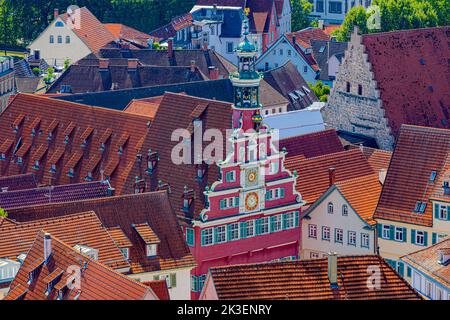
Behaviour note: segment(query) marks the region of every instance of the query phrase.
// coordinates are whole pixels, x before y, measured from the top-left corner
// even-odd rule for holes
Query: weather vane
[[[250,12],[250,7],[249,9],[248,7],[244,9],[244,12],[246,16],[248,16]]]

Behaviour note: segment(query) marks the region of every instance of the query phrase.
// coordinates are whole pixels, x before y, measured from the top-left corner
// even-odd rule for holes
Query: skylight
[[[437,173],[434,169],[431,173],[430,178],[429,177],[430,182],[434,182],[436,177]]]

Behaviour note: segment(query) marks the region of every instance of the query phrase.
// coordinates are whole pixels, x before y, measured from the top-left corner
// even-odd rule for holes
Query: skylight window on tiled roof
[[[16,134],[19,130],[19,129],[25,118],[25,115],[21,114],[15,119],[15,121],[13,123],[13,129]]]
[[[418,201],[417,200],[414,210],[414,212],[419,213],[424,213],[426,208],[427,204],[426,202]]]
[[[60,279],[64,272],[62,269],[58,268],[55,269],[55,270],[46,277],[45,277],[43,281],[47,284],[47,289],[45,293],[46,296],[49,296],[55,284],[59,282]]]
[[[38,132],[41,121],[41,119],[40,118],[36,118],[32,123],[30,127],[31,132],[31,136],[33,137],[36,136],[37,132]]]
[[[47,138],[48,141],[51,141],[55,133],[55,129],[56,129],[59,123],[56,119],[54,119],[49,126],[47,130],[48,135]]]
[[[92,127],[88,127],[83,133],[80,138],[81,138],[82,142],[81,147],[84,148],[87,146],[89,138],[90,138],[94,130]]]
[[[430,178],[429,177],[430,182],[434,182],[436,178],[437,172],[433,170],[431,173]]]

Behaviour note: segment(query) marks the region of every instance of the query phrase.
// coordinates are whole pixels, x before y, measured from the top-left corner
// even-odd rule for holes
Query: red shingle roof
[[[67,24],[75,26],[72,30],[76,33],[79,38],[87,45],[92,52],[96,53],[103,47],[109,43],[115,41],[116,39],[112,33],[85,7],[76,10],[70,17],[68,13],[60,14],[60,18]]]
[[[168,199],[167,192],[160,192],[148,193],[125,196],[113,197],[64,203],[59,203],[8,210],[9,217],[18,221],[27,221],[52,217],[59,217],[82,211],[94,211],[104,226],[109,230],[113,228],[120,228],[122,232],[132,244],[129,255],[132,273],[138,273],[179,268],[187,268],[196,264],[186,244],[177,219]],[[158,256],[150,258],[146,256],[145,243],[132,225],[145,224],[146,222],[159,239],[158,250]],[[121,242],[124,238],[118,239],[118,232],[110,234],[116,242]]]
[[[324,40],[328,41],[331,39],[329,35],[322,30],[323,29],[310,27],[305,29],[287,34],[286,35],[286,36],[292,44],[293,35],[294,36],[296,37],[296,43],[303,47],[304,49],[308,49],[312,48],[311,44],[311,40]]]
[[[442,190],[442,177],[445,173],[450,176],[450,172],[444,170],[446,164],[450,163],[449,153],[450,149],[450,130],[403,125],[394,151],[376,213],[375,218],[384,219],[427,226],[432,226],[432,206],[429,200],[438,190]],[[418,201],[425,202],[427,205],[424,213],[413,212]],[[429,180],[435,170],[436,176],[434,181]]]
[[[386,118],[395,137],[398,137],[399,131],[402,124],[406,124],[444,128],[450,129],[450,70],[449,65],[450,49],[448,45],[450,34],[450,26],[446,27],[406,30],[392,32],[363,35],[362,40],[376,81]]]
[[[116,39],[120,39],[133,42],[143,46],[147,46],[147,41],[152,37],[145,33],[130,27],[126,25],[115,23],[108,23],[104,25],[106,28]]]
[[[295,157],[287,158],[286,163],[286,168],[292,172],[295,170],[298,174],[297,178],[296,189],[302,196],[305,201],[309,204],[314,203],[330,186],[329,169],[334,168],[336,182],[344,181],[350,179],[366,176],[375,173],[360,150],[350,150],[321,156],[313,158],[305,159],[302,155]]]
[[[213,268],[209,271],[219,300],[269,300],[281,299],[304,300],[391,300],[405,299],[420,300],[420,295],[413,290],[405,280],[400,277],[380,256],[350,256],[338,257],[338,289],[332,289],[328,277],[328,264],[327,259],[304,260],[300,261],[243,265]],[[378,267],[381,273],[380,282],[381,289],[370,289],[367,284],[369,276],[373,274],[368,272],[368,267]]]
[[[150,287],[157,296],[158,296],[159,300],[170,300],[170,298],[166,280],[153,280],[155,281],[151,281],[143,282],[143,284]]]
[[[301,135],[280,140],[279,145],[280,150],[286,148],[288,158],[302,155],[306,158],[310,158],[343,151],[345,150],[337,134],[336,130],[332,129],[326,130],[309,134]]]
[[[27,253],[34,241],[36,233],[43,229],[53,234],[64,241],[72,247],[78,244],[87,246],[99,251],[99,261],[114,269],[126,269],[130,266],[96,215],[93,211],[83,213],[76,213],[61,217],[29,221],[25,222],[17,222],[7,219],[0,220],[0,257],[15,260],[22,253]]]
[[[375,172],[378,172],[382,169],[387,170],[389,166],[392,155],[392,152],[384,150],[361,146],[350,145],[348,149],[354,149],[358,148],[362,150],[362,151],[366,157],[370,165],[371,165]]]
[[[102,179],[101,170],[114,166],[115,170],[111,170],[104,175],[110,175],[110,182],[119,194],[134,192],[133,186],[136,176],[144,177],[146,169],[144,161],[139,162],[137,158],[138,153],[146,154],[148,149],[145,145],[148,134],[148,125],[151,118],[146,116],[130,114],[102,108],[95,108],[59,100],[25,94],[18,94],[9,106],[0,116],[0,127],[8,129],[0,131],[0,144],[7,140],[12,140],[16,146],[20,140],[22,144],[30,147],[29,151],[23,154],[23,164],[18,164],[12,148],[6,154],[6,161],[0,161],[0,175],[10,176],[25,173],[35,173],[38,183],[57,185],[79,183],[84,182],[91,169],[92,179],[97,180]],[[35,160],[32,155],[43,146],[47,146],[47,150],[41,158],[38,169],[34,168]],[[11,129],[11,123],[21,114],[25,114],[26,118],[21,124],[17,133]],[[39,128],[34,137],[30,126],[38,116],[41,120]],[[109,139],[105,143],[105,151],[101,147],[101,141],[109,131]],[[121,139],[125,136],[129,136],[127,142],[123,145]],[[51,172],[52,165],[56,165],[56,173]],[[67,134],[67,128],[71,129],[71,134]],[[87,138],[86,145],[83,138]],[[97,167],[92,167],[97,162]],[[121,145],[123,150],[119,152]],[[68,172],[74,170],[73,174]]]
[[[81,273],[80,282],[80,288],[75,288],[71,290],[66,290],[62,298],[65,300],[145,300],[158,299],[155,293],[148,287],[128,277],[116,272],[102,264],[80,253],[51,234],[51,255],[48,262],[39,267],[39,271],[35,275],[30,285],[27,283],[29,279],[29,266],[44,257],[44,242],[45,232],[40,230],[25,260],[11,286],[12,294],[6,296],[6,300],[18,299],[18,294],[23,294],[23,288],[29,289],[22,297],[23,300],[56,300],[58,297],[58,288],[62,293],[67,286],[67,280],[70,278],[69,267],[74,266],[80,266]],[[62,276],[56,278],[53,282],[53,288],[47,296],[46,293],[48,289],[48,279],[49,275],[54,274],[55,270],[64,270]],[[16,288],[19,286],[20,289],[18,293]]]

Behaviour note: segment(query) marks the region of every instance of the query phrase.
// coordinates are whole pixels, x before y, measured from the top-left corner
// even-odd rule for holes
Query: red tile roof
[[[51,255],[47,262],[38,267],[39,271],[35,273],[34,278],[30,284],[28,284],[30,267],[35,261],[43,260],[44,254],[44,238],[46,234],[44,231],[39,231],[31,248],[25,260],[11,286],[12,294],[6,296],[5,300],[12,300],[17,299],[19,295],[23,294],[23,288],[29,289],[22,297],[23,300],[57,300],[59,292],[63,292],[62,300],[149,300],[158,299],[155,293],[148,287],[128,277],[116,272],[102,264],[80,253],[69,245],[61,241],[53,235],[47,235],[51,237]],[[71,290],[65,290],[67,287],[67,282],[73,274],[69,268],[75,266],[80,266],[81,277],[79,277],[80,284],[80,288],[75,288]],[[53,288],[48,295],[45,294],[48,289],[48,280],[50,275],[54,275],[56,270],[65,272],[53,281]]]
[[[361,146],[351,145],[350,144],[349,149],[353,149],[360,148],[366,157],[370,165],[371,165],[375,172],[379,172],[382,169],[387,170],[389,166],[392,155],[392,153],[393,152],[384,150]]]
[[[155,116],[158,110],[162,97],[157,97],[157,99],[153,98],[143,99],[133,99],[129,104],[123,112],[137,114],[148,116],[153,119],[154,119]]]
[[[405,280],[400,277],[381,257],[374,255],[370,256],[348,256],[338,257],[337,267],[338,275],[338,289],[332,289],[328,277],[328,264],[327,259],[304,260],[300,261],[243,265],[213,268],[209,270],[219,300],[274,300],[278,299],[305,300],[392,300],[405,299],[420,300],[420,295],[413,290]],[[380,282],[381,289],[370,289],[367,284],[369,276],[373,273],[368,273],[369,267],[378,267],[381,273]]]
[[[55,186],[6,192],[0,192],[0,207],[7,210],[13,208],[57,202],[64,202],[105,197],[110,196],[110,188],[107,183],[101,182],[90,182],[86,183],[56,186]]]
[[[329,169],[334,168],[336,181],[337,182],[343,181],[354,178],[362,177],[375,173],[360,150],[351,150],[305,159],[303,155],[287,158],[286,163],[286,168],[292,172],[297,171],[297,177],[296,190],[302,195],[303,199],[309,204],[314,203],[330,186]]]
[[[99,261],[114,269],[129,269],[129,265],[109,234],[103,226],[101,222],[93,211],[72,214],[62,217],[60,217],[22,222],[18,222],[8,219],[4,219],[0,220],[0,257],[16,260],[19,255],[23,253],[27,253],[34,241],[37,232],[43,229],[53,234],[65,242],[72,247],[76,245],[84,245],[99,251]]]
[[[407,124],[450,129],[450,72],[449,63],[450,49],[448,45],[450,34],[450,26],[446,27],[406,30],[392,32],[371,34],[362,36],[362,40],[376,81],[385,114],[393,134],[397,138],[402,124]]]
[[[447,287],[450,287],[450,264],[439,264],[440,255],[440,251],[445,255],[450,254],[450,239],[446,239],[432,246],[409,254],[401,257],[401,259],[415,268],[420,272],[425,274]]]
[[[318,28],[309,27],[301,30],[300,31],[292,32],[286,35],[286,36],[292,44],[293,38],[294,35],[296,38],[296,43],[303,47],[305,49],[310,49],[312,48],[311,44],[311,40],[324,40],[328,41],[331,39],[329,35],[325,33],[322,29]]]
[[[288,158],[302,155],[306,158],[310,158],[343,151],[345,150],[337,134],[336,130],[332,129],[328,129],[323,131],[283,139],[279,141],[279,150],[286,148]]]
[[[28,189],[35,188],[38,186],[36,180],[36,179],[33,173],[27,173],[29,174],[25,174],[10,176],[6,176],[0,177],[0,193],[3,189],[7,191],[12,191]]]
[[[72,29],[77,35],[89,48],[92,52],[96,53],[103,47],[111,42],[115,41],[116,39],[112,33],[85,7],[76,10],[70,17],[68,13],[61,14],[60,17],[66,24],[76,26]]]
[[[18,221],[27,221],[52,217],[59,217],[82,211],[94,211],[104,226],[109,230],[120,227],[121,231],[132,244],[129,254],[132,273],[138,273],[172,269],[177,268],[188,268],[196,264],[186,244],[179,224],[165,191],[158,192],[105,198],[64,203],[59,203],[14,209],[8,211],[9,217]],[[145,243],[132,225],[146,224],[151,228],[160,241],[158,245],[158,256],[150,258],[146,256]],[[111,234],[116,243],[125,242],[123,236],[119,236],[117,230]]]
[[[123,24],[115,23],[106,23],[104,25],[109,32],[117,39],[120,39],[128,41],[134,42],[141,45],[147,46],[147,41],[153,37],[145,33]]]
[[[427,226],[432,226],[432,206],[430,200],[437,190],[442,190],[442,176],[449,173],[444,170],[446,163],[450,162],[449,152],[450,148],[450,130],[403,125],[394,151],[376,213],[375,218],[384,219]],[[413,212],[418,201],[425,202],[427,205],[424,213]],[[437,173],[434,181],[429,181],[433,171]]]
[[[25,94],[18,94],[12,102],[0,116],[0,126],[9,129],[0,131],[0,144],[11,139],[15,145],[20,142],[27,147],[29,151],[23,153],[23,164],[18,164],[12,148],[7,153],[6,161],[0,161],[0,174],[8,176],[26,173],[35,173],[38,183],[57,185],[79,183],[84,182],[90,169],[94,180],[102,179],[101,169],[111,169],[105,173],[104,177],[109,176],[111,184],[119,194],[130,193],[134,192],[135,176],[144,177],[146,170],[145,161],[138,161],[137,154],[147,154],[146,140],[148,136],[148,127],[151,117],[130,114],[102,108],[95,108],[64,101],[51,99],[44,97]],[[39,169],[34,168],[36,152],[43,146],[48,148],[39,162]],[[20,114],[26,115],[16,134],[10,126]],[[42,119],[34,137],[31,126],[36,118]],[[51,172],[51,165],[56,165],[56,173]],[[129,137],[124,145],[122,140],[125,136]],[[102,141],[105,145],[105,151],[101,151]],[[74,169],[72,178],[69,169]],[[87,136],[87,146],[83,142]],[[122,146],[122,153],[118,151]]]
[[[153,280],[155,281],[151,281],[143,282],[143,284],[150,287],[157,296],[158,296],[159,300],[170,300],[170,297],[168,289],[166,280]]]

